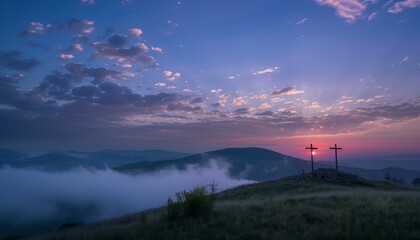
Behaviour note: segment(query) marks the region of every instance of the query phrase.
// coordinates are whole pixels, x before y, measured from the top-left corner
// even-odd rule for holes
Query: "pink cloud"
[[[72,44],[72,47],[71,48],[77,51],[83,51],[83,48],[81,44]]]
[[[74,55],[70,54],[60,54],[59,57],[60,59],[65,60],[70,60],[74,58]]]
[[[132,28],[128,30],[131,35],[139,37],[143,32],[140,28]]]
[[[243,97],[237,97],[233,99],[232,104],[234,106],[238,106],[245,105],[246,103],[246,102]]]
[[[403,8],[414,8],[420,6],[420,0],[403,0],[405,1],[400,1],[396,3],[391,7],[389,8],[387,12],[395,14],[400,13],[405,9]]]
[[[284,88],[272,91],[272,95],[291,95],[300,94],[304,93],[304,90],[297,90],[296,88],[292,87],[287,87],[285,88]]]
[[[259,75],[263,74],[272,73],[278,70],[280,68],[278,67],[273,67],[271,68],[264,69],[253,73],[251,74],[255,75]]]
[[[361,16],[363,12],[369,4],[374,3],[375,3],[379,0],[314,0],[320,5],[325,5],[336,9],[336,15],[337,15],[342,18],[346,19],[347,22],[350,23],[354,22],[357,18],[361,17]]]
[[[20,35],[24,36],[25,35],[36,35],[41,34],[43,33],[45,29],[43,24],[39,22],[30,22],[26,30],[21,33]]]
[[[151,47],[151,50],[154,51],[161,53],[163,53],[163,50],[159,47]]]
[[[172,76],[173,73],[170,71],[163,71],[162,73],[165,77],[169,77]]]

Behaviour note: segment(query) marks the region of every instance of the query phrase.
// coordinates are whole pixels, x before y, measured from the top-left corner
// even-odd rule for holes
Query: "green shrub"
[[[420,178],[418,177],[414,179],[413,178],[412,184],[417,187],[420,187]]]
[[[389,171],[384,177],[384,179],[392,182],[403,184],[405,183],[403,179],[401,178],[399,178],[399,179],[395,177],[391,177],[389,173]]]
[[[216,184],[212,183],[207,186],[195,186],[192,190],[188,191],[176,192],[176,202],[169,197],[166,204],[166,209],[167,211],[166,216],[169,220],[173,220],[177,218],[184,217],[196,217],[209,214],[212,210],[215,199]]]

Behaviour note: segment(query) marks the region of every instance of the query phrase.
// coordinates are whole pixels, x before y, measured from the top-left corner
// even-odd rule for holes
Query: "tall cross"
[[[314,167],[313,160],[314,151],[312,150],[317,150],[318,148],[312,146],[312,144],[310,144],[310,147],[306,147],[305,149],[310,149],[311,153],[311,160],[312,172],[314,171]]]
[[[338,148],[336,143],[335,146],[336,147],[330,147],[330,149],[334,149],[335,150],[335,154],[336,168],[337,172],[338,170],[338,159],[337,154],[338,156],[337,152],[338,154],[337,150],[342,150],[342,148]]]

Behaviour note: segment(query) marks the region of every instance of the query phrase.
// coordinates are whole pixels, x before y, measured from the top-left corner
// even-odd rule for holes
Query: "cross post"
[[[335,157],[336,167],[336,171],[338,171],[338,154],[337,150],[342,150],[342,148],[338,148],[336,143],[334,147],[330,147],[330,149],[334,149],[335,151]]]
[[[310,147],[306,147],[305,149],[310,149],[311,153],[311,162],[312,172],[314,171],[314,167],[313,158],[314,153],[313,150],[317,150],[318,148],[312,146],[314,145],[310,144]]]

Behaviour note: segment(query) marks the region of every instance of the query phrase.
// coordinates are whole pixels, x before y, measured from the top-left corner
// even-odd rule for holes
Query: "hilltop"
[[[319,169],[312,173],[300,174],[276,180],[241,186],[218,193],[214,211],[208,216],[203,216],[195,218],[184,218],[174,221],[170,221],[162,217],[165,212],[165,208],[152,209],[143,212],[98,223],[45,235],[33,239],[195,239],[354,239],[417,239],[420,233],[420,190],[407,185],[403,185],[390,182],[369,180],[344,172],[337,172],[331,169]]]

